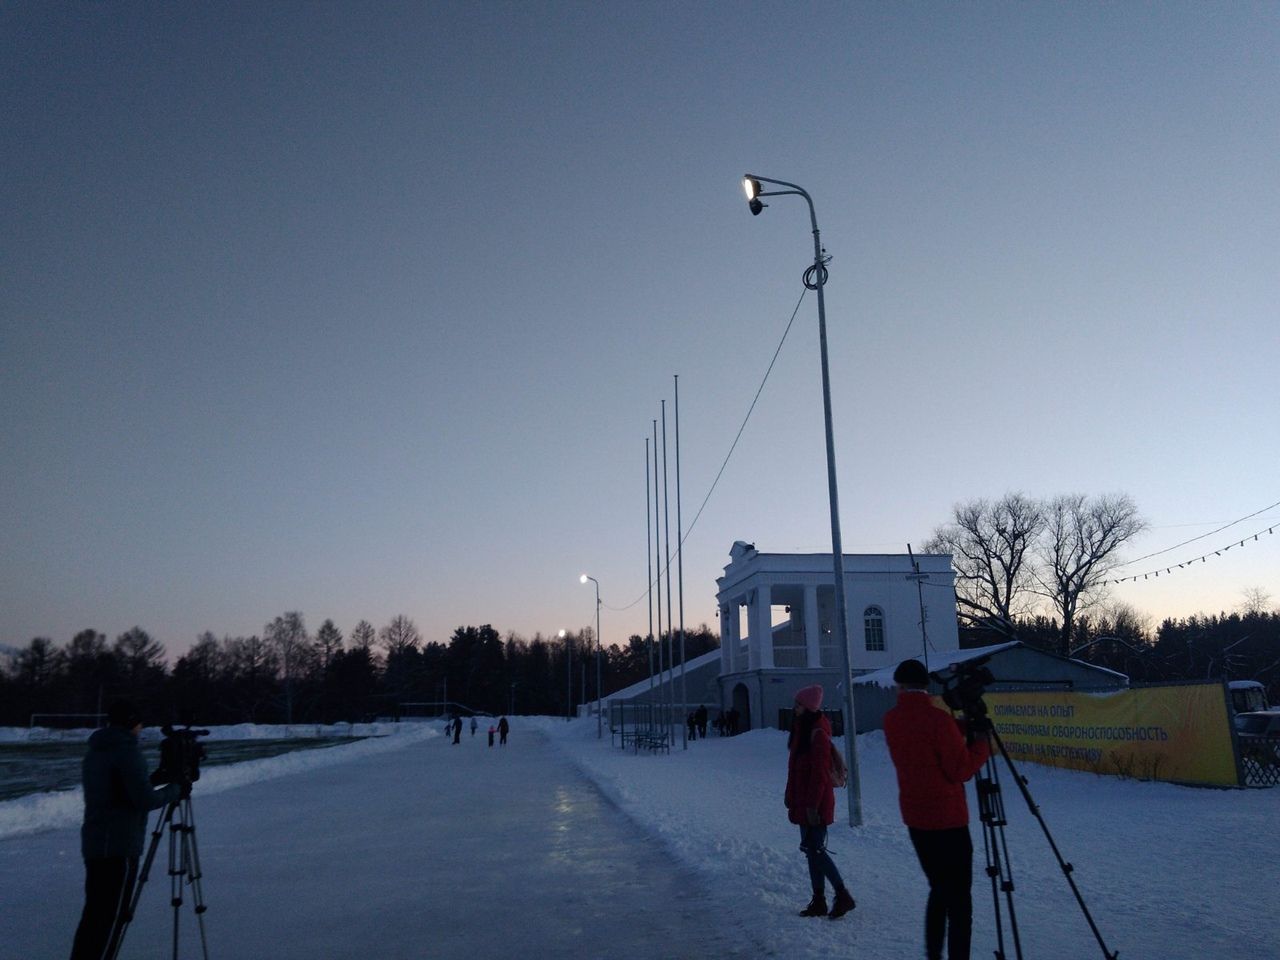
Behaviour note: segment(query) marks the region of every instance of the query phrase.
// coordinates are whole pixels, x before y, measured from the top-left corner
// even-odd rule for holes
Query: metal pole
[[[835,596],[841,641],[844,700],[846,709],[845,738],[851,773],[848,786],[848,801],[851,826],[862,826],[861,792],[856,749],[856,717],[854,706],[846,597],[832,418],[832,411],[822,272],[824,268],[820,237],[812,202],[806,194],[809,204],[813,229],[815,257],[815,282],[817,291],[827,465],[835,583]]]
[[[688,705],[686,668],[687,664],[685,638],[683,591],[682,544],[682,530],[680,484],[679,408],[678,376],[674,374],[676,479],[677,497],[677,546],[676,550],[678,570],[680,646],[681,662],[681,697],[683,704],[683,711],[687,711]],[[688,722],[682,724],[683,736],[683,748],[687,750],[688,744]]]
[[[653,556],[651,535],[652,531],[652,522],[650,496],[649,467],[649,440],[646,436],[645,443],[646,518],[646,540],[648,576],[647,585],[649,626],[647,642],[649,666],[650,707],[652,707],[654,685],[653,624],[653,577],[652,560]]]
[[[658,668],[659,688],[657,702],[661,703],[668,716],[664,726],[670,727],[669,710],[666,705],[666,696],[661,685],[664,672],[664,654],[662,640],[662,595],[661,568],[655,580],[656,595]],[[659,500],[657,426],[658,422],[655,418],[652,422],[654,456],[653,465],[653,481],[655,555],[660,565],[661,561],[661,528],[659,521],[661,515]]]
[[[662,442],[663,454],[662,458],[664,523],[666,550],[665,557],[667,585],[668,662],[671,669],[669,685],[668,683],[671,722],[676,722],[674,690],[674,638],[672,608],[671,569],[671,552],[669,530],[669,512],[665,399],[661,401],[662,419]],[[684,729],[683,716],[679,718],[682,730]]]
[[[921,573],[919,563],[914,557],[911,544],[907,544],[909,558],[914,571],[912,575],[908,575],[908,579],[914,580],[917,585],[920,616],[920,624],[924,662],[927,670],[929,666],[928,645],[926,627],[926,617],[923,599],[922,583],[928,576]]]
[[[814,246],[814,259],[812,284],[806,279],[806,286],[816,291],[817,295],[826,452],[833,555],[833,567],[838,636],[842,655],[843,686],[845,715],[845,738],[849,769],[848,800],[851,827],[863,825],[859,769],[856,751],[856,719],[853,694],[843,556],[836,473],[824,295],[824,257],[813,202],[808,193],[796,184],[748,174],[749,179],[791,188],[783,191],[761,192],[756,196],[784,195],[793,194],[804,197],[809,209]]]
[[[599,585],[596,581],[596,669],[597,691],[597,706],[598,738],[602,738],[602,692],[601,669],[600,604]]]
[[[571,721],[573,712],[572,691],[572,640],[571,636],[566,636],[567,681],[567,711],[566,720]]]

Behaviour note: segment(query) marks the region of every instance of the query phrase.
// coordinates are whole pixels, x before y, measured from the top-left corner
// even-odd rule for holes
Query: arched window
[[[866,651],[886,651],[883,622],[883,611],[877,606],[869,606],[864,611],[864,630]]]

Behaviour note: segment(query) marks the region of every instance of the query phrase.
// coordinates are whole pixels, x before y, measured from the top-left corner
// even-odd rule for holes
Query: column
[[[821,667],[821,637],[819,613],[816,584],[809,584],[804,586],[804,619],[806,643],[806,658],[807,666],[812,668]]]
[[[733,672],[733,655],[736,649],[737,641],[736,617],[737,605],[735,601],[720,606],[721,626],[721,676]]]
[[[774,658],[771,617],[771,585],[758,586],[755,592],[755,614],[752,624],[753,651],[758,658],[757,668],[774,668]]]

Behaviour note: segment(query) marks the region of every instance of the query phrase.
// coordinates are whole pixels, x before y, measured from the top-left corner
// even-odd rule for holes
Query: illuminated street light
[[[583,573],[580,578],[580,583],[585,584],[590,581],[594,584],[596,599],[596,641],[597,705],[598,739],[602,739],[602,716],[601,663],[600,614],[600,604],[599,583],[595,578]]]
[[[826,448],[838,637],[842,658],[845,722],[845,736],[849,770],[848,797],[851,826],[861,826],[862,819],[859,770],[856,752],[856,723],[854,710],[842,547],[833,435],[831,398],[823,287],[827,278],[826,264],[828,260],[822,247],[812,199],[805,190],[795,184],[747,174],[742,181],[751,214],[759,215],[766,206],[758,199],[763,196],[796,195],[803,197],[809,207],[814,247],[814,264],[806,270],[803,280],[806,288],[816,291],[817,298],[826,444]],[[761,190],[761,183],[777,185],[788,189],[773,191]]]

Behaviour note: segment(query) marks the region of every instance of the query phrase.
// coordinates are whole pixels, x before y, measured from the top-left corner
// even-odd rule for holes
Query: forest
[[[312,635],[301,612],[288,612],[266,624],[261,635],[218,638],[206,632],[170,666],[163,645],[137,626],[111,640],[93,628],[80,631],[63,646],[41,636],[0,660],[0,725],[28,725],[36,713],[42,726],[91,726],[114,697],[126,696],[141,706],[149,722],[206,724],[359,722],[408,714],[434,716],[448,709],[462,712],[564,715],[597,696],[594,634],[589,628],[560,637],[502,635],[490,625],[457,627],[447,642],[425,641],[411,618],[399,615],[379,630],[363,620],[346,636],[328,619]],[[600,650],[601,685],[606,694],[650,676],[650,644],[634,635],[624,645],[610,644]],[[704,625],[685,632],[684,647],[688,660],[718,647],[718,638]],[[679,634],[674,644],[679,664]]]

